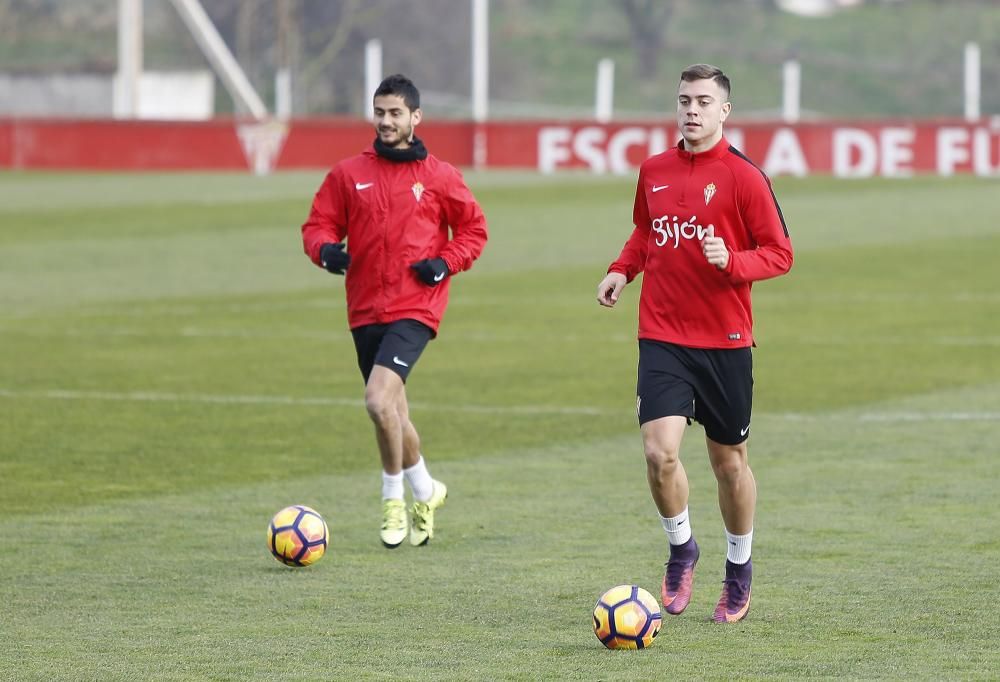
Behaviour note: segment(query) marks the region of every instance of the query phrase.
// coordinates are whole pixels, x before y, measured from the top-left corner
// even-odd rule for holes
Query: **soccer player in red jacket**
[[[455,168],[431,155],[413,131],[422,118],[419,91],[407,77],[395,74],[384,79],[373,95],[376,136],[372,147],[335,165],[319,188],[302,231],[305,252],[314,263],[334,274],[346,275],[347,314],[365,387],[365,406],[373,422],[382,465],[383,518],[379,537],[386,547],[396,548],[408,537],[413,546],[425,545],[434,533],[434,511],[445,502],[447,486],[431,477],[421,453],[419,436],[409,417],[405,381],[427,344],[436,335],[447,304],[451,276],[472,267],[487,242],[487,224],[481,208]],[[410,486],[414,502],[408,515],[404,500],[404,479]]]
[[[661,594],[665,611],[679,615],[690,602],[694,569],[699,557],[688,514],[688,479],[678,454],[686,427],[693,419],[704,425],[709,459],[717,481],[719,503],[728,542],[723,592],[712,617],[717,623],[736,622],[747,616],[751,597],[751,546],[756,498],[755,479],[748,464],[747,439],[750,430],[752,390],[751,283],[788,273],[794,259],[788,233],[768,178],[723,137],[723,124],[731,110],[729,79],[715,66],[701,64],[688,67],[681,75],[677,100],[677,123],[683,139],[678,146],[646,160],[640,168],[633,212],[634,230],[596,291],[599,304],[613,308],[627,283],[644,271],[639,304],[637,406],[650,490],[668,538],[669,552]]]

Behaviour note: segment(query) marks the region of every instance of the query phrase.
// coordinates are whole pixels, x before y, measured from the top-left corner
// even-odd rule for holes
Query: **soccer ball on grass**
[[[593,611],[593,629],[598,638],[608,649],[641,649],[650,646],[660,630],[662,619],[659,603],[647,590],[635,585],[619,585],[608,590],[600,597]]]
[[[328,528],[322,516],[312,508],[302,505],[294,505],[282,509],[273,516],[267,530],[267,539],[269,550],[277,560],[289,566],[302,567],[313,564],[323,557],[328,543]]]

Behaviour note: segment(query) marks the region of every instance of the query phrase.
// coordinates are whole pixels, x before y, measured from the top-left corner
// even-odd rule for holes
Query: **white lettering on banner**
[[[808,175],[808,167],[795,132],[788,128],[780,128],[776,132],[770,143],[767,155],[763,164],[763,170],[768,175],[774,175],[786,173],[794,176],[801,177]]]
[[[594,173],[603,174],[607,172],[607,157],[601,148],[606,138],[605,130],[600,127],[587,127],[578,130],[573,139],[573,151],[577,156],[588,164]]]
[[[661,128],[654,128],[649,131],[649,139],[648,154],[651,156],[664,152],[673,145],[669,143],[665,130]]]
[[[912,147],[915,137],[915,131],[910,128],[887,127],[880,132],[880,174],[885,177],[908,177],[914,173],[909,165],[913,160],[913,152]]]
[[[647,136],[645,129],[637,127],[627,127],[617,132],[610,140],[608,146],[608,159],[611,172],[617,175],[624,175],[630,173],[634,167],[629,163],[627,152],[628,147],[637,146],[646,142]]]
[[[637,157],[643,159],[666,150],[669,146],[667,132],[661,128],[625,127],[608,136],[606,128],[598,126],[589,126],[581,128],[575,132],[568,126],[545,126],[538,130],[538,171],[549,174],[576,160],[584,162],[592,172],[600,174],[611,172],[617,174],[631,174],[639,167],[629,161],[629,149],[645,145],[645,151]]]
[[[567,146],[571,138],[571,130],[567,127],[542,127],[538,134],[538,168],[540,172],[547,174],[553,173],[559,164],[570,159],[570,154]]]
[[[954,174],[956,165],[968,162],[970,158],[968,146],[969,134],[965,128],[943,127],[938,130],[936,146],[938,175],[949,176]]]
[[[915,132],[912,128],[887,127],[874,134],[855,128],[836,128],[833,132],[833,173],[836,177],[851,178],[871,177],[877,174],[886,177],[907,177],[912,175],[913,147]],[[851,160],[857,155],[857,161]]]
[[[852,128],[836,128],[833,132],[833,166],[832,170],[835,177],[856,178],[870,177],[875,174],[877,159],[877,148],[872,136],[863,130]],[[856,151],[859,157],[857,164],[852,164],[852,154]]]
[[[1000,132],[987,126],[972,128],[956,122],[953,126],[922,126],[918,124],[883,126],[865,124],[865,128],[831,126],[815,132],[804,132],[792,127],[781,127],[772,132],[761,129],[750,131],[749,140],[756,153],[763,156],[762,170],[770,176],[784,175],[805,176],[815,172],[830,172],[838,178],[912,177],[918,169],[946,176],[970,171],[980,176],[1000,177]],[[593,125],[576,128],[569,126],[546,126],[538,128],[538,169],[543,173],[553,173],[561,168],[585,166],[595,173],[633,174],[639,161],[659,153],[674,145],[678,137],[675,128],[631,126],[617,128]],[[726,129],[726,137],[733,146],[742,151],[748,136],[743,128]],[[824,140],[830,145],[830,167],[825,166],[824,155],[818,147]],[[803,140],[810,140],[809,147],[803,147]]]
[[[995,176],[1000,175],[1000,136],[997,137],[997,151],[998,161],[997,166],[993,167],[991,159],[991,147],[992,137],[989,130],[983,128],[979,128],[974,131],[973,148],[973,169],[976,175],[983,176]]]

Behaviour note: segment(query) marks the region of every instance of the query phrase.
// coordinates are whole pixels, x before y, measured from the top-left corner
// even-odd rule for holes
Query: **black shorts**
[[[423,323],[410,319],[403,319],[387,324],[376,324],[361,326],[351,330],[356,349],[359,367],[366,383],[375,365],[387,367],[399,375],[405,383],[408,375],[434,334],[433,330]]]
[[[656,341],[640,339],[637,390],[637,412],[640,425],[652,420],[668,416],[683,416],[701,422],[709,439],[722,444],[733,445],[741,443],[748,438],[751,416],[753,379],[752,372],[752,354],[750,348],[724,349],[703,349],[691,348]]]

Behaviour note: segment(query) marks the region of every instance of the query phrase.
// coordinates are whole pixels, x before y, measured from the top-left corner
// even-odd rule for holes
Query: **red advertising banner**
[[[232,121],[183,122],[141,122],[106,120],[21,119],[0,120],[0,162],[1,167],[14,169],[146,170],[227,169],[247,169],[247,163]]]
[[[39,119],[1,119],[0,124],[0,169],[152,170],[249,170],[263,174],[272,170],[326,168],[368,146],[375,135],[370,125],[359,120],[325,119],[260,122],[219,119],[203,122],[171,122]],[[728,139],[771,176],[831,175],[844,178],[905,177],[917,174],[1000,176],[1000,119],[978,123],[953,120],[911,121],[907,120],[841,121],[787,125],[776,123],[732,123],[725,128]],[[587,122],[525,121],[478,124],[465,121],[426,121],[418,130],[431,152],[460,167],[519,168],[551,173],[566,169],[586,169],[599,174],[633,174],[644,159],[673,145],[679,137],[673,123],[649,122],[598,124]]]
[[[817,174],[848,178],[880,177],[906,177],[916,174],[951,175],[957,173],[973,173],[983,176],[1000,176],[1000,125],[976,125],[958,121],[909,122],[905,121],[807,123],[793,126],[759,123],[727,126],[726,135],[730,142],[742,151],[769,175],[807,176]],[[564,168],[588,168],[597,173],[631,173],[643,159],[674,144],[679,137],[674,126],[636,125],[540,125],[534,137],[537,141],[536,167],[543,172],[551,172]],[[507,142],[513,149],[519,146],[518,141],[509,138]],[[529,142],[528,135],[521,135],[520,145]]]

